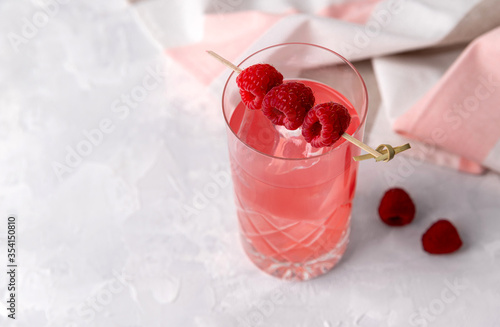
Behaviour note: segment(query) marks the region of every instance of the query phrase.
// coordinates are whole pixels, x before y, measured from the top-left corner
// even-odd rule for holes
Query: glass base
[[[347,228],[340,239],[333,249],[324,254],[314,259],[303,262],[282,262],[272,257],[266,256],[258,252],[252,244],[251,240],[242,235],[241,238],[245,252],[253,263],[261,270],[271,275],[285,280],[298,281],[308,280],[324,274],[333,268],[339,262],[347,247],[349,239],[350,228]]]

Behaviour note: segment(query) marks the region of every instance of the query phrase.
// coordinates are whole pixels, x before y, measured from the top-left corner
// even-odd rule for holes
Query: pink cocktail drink
[[[224,111],[228,125],[229,150],[238,216],[243,246],[250,259],[262,270],[281,278],[304,280],[323,274],[334,266],[345,251],[348,241],[352,202],[355,192],[357,163],[351,158],[359,154],[359,149],[342,138],[329,148],[314,148],[304,140],[300,130],[290,131],[281,126],[275,126],[259,111],[249,110],[230,90],[231,77],[224,91]],[[366,113],[366,91],[349,99],[342,90],[326,83],[305,79],[301,76],[287,76],[286,64],[265,61],[274,65],[288,80],[293,79],[305,84],[313,90],[317,103],[332,101],[343,104],[349,111],[352,120],[346,133],[362,139],[364,117]],[[270,47],[281,52],[287,47],[305,48],[333,55],[328,49],[303,44],[287,44]],[[327,62],[335,72],[353,68],[348,64],[331,59]],[[364,91],[364,84],[354,69],[355,78]],[[355,102],[359,102],[362,98],[362,106],[358,109]],[[247,67],[254,62],[244,63],[240,66]],[[320,68],[322,73],[327,68]]]

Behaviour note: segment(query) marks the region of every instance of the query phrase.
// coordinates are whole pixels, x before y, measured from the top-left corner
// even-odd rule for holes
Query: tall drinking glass
[[[223,92],[222,107],[227,126],[228,143],[234,189],[242,243],[245,251],[254,264],[262,270],[274,276],[291,280],[306,280],[327,272],[339,261],[346,249],[349,237],[352,201],[354,197],[358,164],[351,158],[359,154],[360,150],[342,138],[329,148],[314,148],[303,139],[300,130],[290,131],[281,126],[274,126],[261,112],[248,109],[242,103],[236,83],[236,73],[232,73],[227,81]],[[330,101],[339,102],[348,108],[352,118],[347,133],[362,141],[367,109],[367,91],[363,80],[354,66],[336,52],[320,46],[302,43],[287,43],[272,46],[255,52],[238,65],[243,68],[259,63],[270,63],[288,80],[300,81],[313,89],[316,104]]]

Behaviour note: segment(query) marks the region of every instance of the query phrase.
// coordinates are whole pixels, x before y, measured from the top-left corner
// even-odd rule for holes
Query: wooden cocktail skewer
[[[360,141],[352,136],[344,132],[342,135],[343,138],[357,146],[369,153],[375,157],[382,155],[382,154],[378,152],[369,146]]]
[[[373,158],[377,161],[383,161],[387,162],[393,158],[395,154],[399,153],[411,148],[409,143],[394,148],[387,144],[383,144],[379,146],[376,150],[355,138],[347,133],[343,133],[342,137],[353,144],[369,153],[367,154],[354,157],[352,158],[356,161],[360,161]],[[209,54],[237,73],[241,73],[242,69],[224,58],[213,51],[207,50],[208,55]]]
[[[232,63],[216,53],[212,51],[208,50],[207,49],[207,53],[211,55],[221,62],[225,65],[227,66],[237,73],[239,73],[243,70],[242,69]]]
[[[352,157],[356,161],[360,161],[370,159],[374,157],[377,162],[382,161],[386,162],[392,159],[395,155],[411,148],[410,144],[406,142],[406,144],[399,146],[393,148],[393,147],[387,144],[383,144],[376,148],[377,153],[382,154],[378,156],[375,156],[371,153],[363,155]],[[388,150],[384,150],[385,147]]]

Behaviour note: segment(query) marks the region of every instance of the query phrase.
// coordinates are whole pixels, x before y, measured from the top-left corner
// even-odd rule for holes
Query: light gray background
[[[500,177],[492,172],[476,177],[405,158],[385,164],[362,162],[353,212],[351,244],[339,265],[323,277],[303,283],[286,283],[259,272],[245,256],[239,244],[228,166],[225,131],[218,98],[167,57],[126,1],[62,1],[54,16],[30,29],[43,6],[37,1],[2,0],[0,4],[0,261],[6,265],[6,219],[9,212],[18,215],[18,304],[16,321],[6,318],[6,274],[0,274],[0,326],[74,327],[79,326],[133,327],[146,326],[291,326],[325,327],[348,326],[491,326],[500,324],[497,310],[500,303]],[[417,217],[409,227],[391,229],[380,222],[375,210],[384,191],[395,184],[407,189],[417,204]],[[448,256],[430,256],[421,249],[420,236],[432,222],[443,216],[455,222],[465,244],[459,252]],[[368,126],[368,142],[380,104],[370,62],[356,64],[369,84],[372,102]],[[22,41],[13,41],[13,34],[24,35]]]

